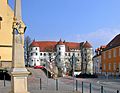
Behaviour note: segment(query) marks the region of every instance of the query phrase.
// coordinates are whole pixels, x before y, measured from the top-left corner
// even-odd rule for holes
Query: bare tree
[[[26,66],[28,66],[29,60],[29,51],[30,53],[29,48],[31,42],[31,38],[28,36],[26,36],[24,42],[24,51],[25,55],[24,53],[25,58]]]

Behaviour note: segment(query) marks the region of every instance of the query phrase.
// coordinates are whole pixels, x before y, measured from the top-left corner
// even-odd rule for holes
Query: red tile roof
[[[62,44],[63,45],[64,44],[66,48],[66,51],[70,51],[71,49],[75,49],[80,50],[80,45],[81,47],[83,43],[69,42],[64,42],[64,43],[61,41],[58,42],[54,41],[33,41],[30,46],[33,46],[40,47],[40,51],[43,52],[51,52],[56,51],[56,46],[60,44],[61,45]],[[85,44],[85,48],[86,46],[87,48],[92,46],[88,43],[89,44]]]

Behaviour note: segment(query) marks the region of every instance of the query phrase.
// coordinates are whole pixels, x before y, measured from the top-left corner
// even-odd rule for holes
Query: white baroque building
[[[53,61],[54,60],[58,68],[62,68],[65,67],[66,69],[66,70],[70,71],[72,68],[72,59],[73,61],[72,57],[74,55],[75,59],[74,57],[75,63],[75,70],[80,71],[83,73],[91,73],[92,75],[93,71],[93,60],[92,62],[93,54],[93,49],[89,42],[85,41],[87,42],[75,43],[77,42],[67,42],[59,40],[58,42],[54,41],[35,41],[35,40],[31,43],[30,48],[30,52],[29,65],[31,66],[42,65],[46,66],[47,62]]]

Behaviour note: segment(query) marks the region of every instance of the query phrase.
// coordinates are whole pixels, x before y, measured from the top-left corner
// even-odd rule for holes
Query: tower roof
[[[92,46],[87,40],[84,45],[85,48],[92,48]]]
[[[61,39],[60,39],[58,43],[56,44],[59,45],[64,45],[64,44]]]

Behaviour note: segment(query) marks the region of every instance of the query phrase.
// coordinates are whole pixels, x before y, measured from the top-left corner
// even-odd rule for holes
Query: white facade
[[[67,68],[64,70],[71,70],[72,68],[71,64],[72,60],[72,57],[74,54],[75,58],[75,62],[76,60],[75,66],[75,70],[83,71],[82,69],[82,64],[85,64],[85,65],[83,65],[85,69],[86,64],[87,64],[87,71],[85,72],[89,73],[93,73],[93,63],[92,59],[93,55],[93,49],[91,48],[75,49],[71,49],[68,51],[66,51],[66,46],[63,44],[57,44],[55,48],[56,51],[49,51],[47,52],[41,51],[41,47],[31,46],[30,47],[30,54],[29,65],[31,66],[42,65],[46,66],[47,63],[45,63],[55,59],[55,61],[57,65],[58,68]]]
[[[102,55],[97,55],[99,56],[95,56],[93,59],[94,68],[93,66],[94,70],[93,68],[94,73],[99,74],[101,74],[103,72],[101,71],[102,69],[101,56]]]
[[[29,63],[30,61],[29,65],[31,66],[40,65],[40,52],[38,51],[40,51],[39,47],[31,47],[30,50],[30,58]]]

